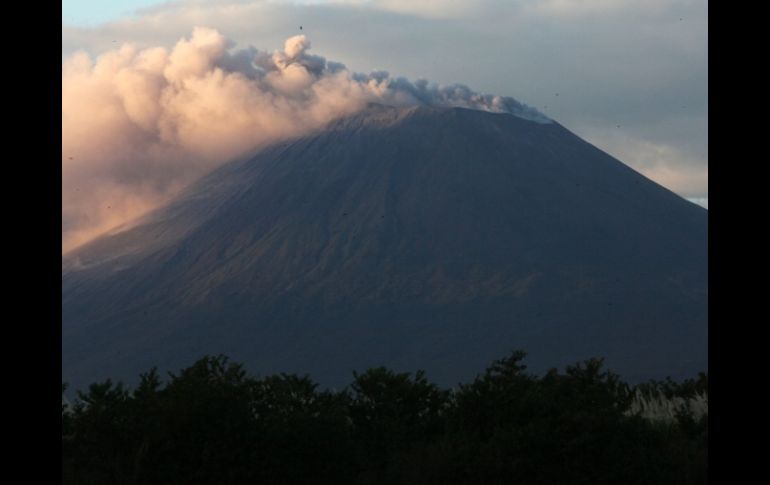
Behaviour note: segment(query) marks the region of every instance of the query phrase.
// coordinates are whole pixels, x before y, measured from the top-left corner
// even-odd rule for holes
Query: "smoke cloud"
[[[128,221],[163,203],[184,186],[222,163],[250,155],[272,142],[309,133],[333,120],[363,110],[369,102],[395,106],[431,105],[464,107],[494,112],[506,112],[540,122],[550,122],[546,116],[512,98],[479,94],[462,85],[441,86],[422,80],[414,82],[381,71],[365,74],[351,72],[343,65],[309,53],[311,43],[303,34],[287,39],[283,49],[270,53],[252,47],[236,50],[234,43],[215,30],[199,27],[169,50],[162,47],[138,49],[128,43],[93,60],[81,51],[64,60],[62,68],[62,167],[63,185],[62,208],[62,252],[67,252],[106,231]]]

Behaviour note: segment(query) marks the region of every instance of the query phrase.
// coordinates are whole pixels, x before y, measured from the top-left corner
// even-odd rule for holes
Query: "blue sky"
[[[112,0],[108,1],[100,0],[62,0],[62,22],[73,25],[94,25],[121,18],[130,15],[138,9],[149,6],[163,3],[156,0]]]

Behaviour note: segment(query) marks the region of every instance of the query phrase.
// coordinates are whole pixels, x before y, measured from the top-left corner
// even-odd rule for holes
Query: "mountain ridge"
[[[513,348],[527,349],[535,361],[570,362],[593,351],[626,374],[681,374],[698,366],[685,362],[689,353],[706,366],[707,316],[706,211],[652,182],[555,123],[540,124],[513,116],[458,108],[369,108],[365,112],[335,121],[321,131],[266,148],[252,158],[226,164],[192,185],[169,204],[147,215],[127,230],[100,238],[63,256],[63,369],[83,376],[111,368],[126,378],[154,364],[181,367],[200,354],[221,351],[264,370],[317,371],[323,383],[343,382],[352,370],[378,363],[404,368],[425,367],[449,384]],[[644,357],[644,350],[626,351],[636,341],[649,349],[661,339],[660,358]],[[699,351],[688,350],[687,336]],[[90,354],[97,341],[103,347]]]

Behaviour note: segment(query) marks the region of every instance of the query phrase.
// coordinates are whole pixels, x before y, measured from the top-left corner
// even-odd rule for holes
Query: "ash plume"
[[[170,49],[159,47],[140,49],[128,44],[92,59],[82,51],[65,60],[62,67],[62,253],[66,252],[110,229],[125,223],[160,204],[190,182],[223,163],[249,155],[271,143],[309,133],[338,118],[358,112],[371,103],[399,106],[427,105],[463,107],[493,112],[504,112],[547,124],[549,118],[511,98],[477,93],[462,85],[441,86],[424,80],[412,81],[382,71],[365,74],[351,72],[343,64],[309,53],[311,43],[303,34],[286,39],[283,49],[271,53],[253,48],[235,49],[235,44],[216,30],[199,27]]]

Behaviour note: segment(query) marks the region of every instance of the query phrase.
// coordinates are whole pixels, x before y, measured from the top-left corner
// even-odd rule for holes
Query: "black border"
[[[4,299],[7,304],[3,328],[3,340],[5,350],[4,394],[4,421],[11,429],[10,436],[6,433],[6,460],[15,466],[5,470],[7,475],[24,477],[25,482],[60,483],[61,440],[55,431],[61,427],[61,279],[61,110],[61,5],[28,3],[5,5],[4,93],[4,170],[5,260],[12,265],[11,274],[5,273]]]

